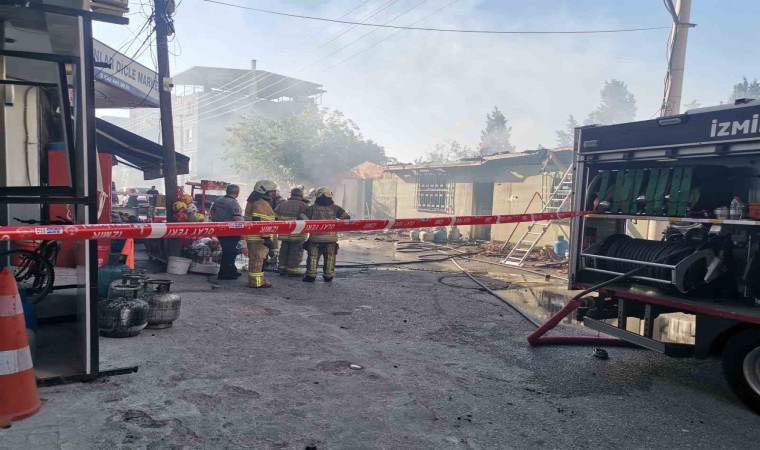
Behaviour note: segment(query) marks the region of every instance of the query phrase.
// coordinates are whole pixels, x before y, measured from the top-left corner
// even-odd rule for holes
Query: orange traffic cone
[[[22,306],[15,279],[5,268],[0,274],[0,427],[10,426],[11,422],[22,419],[37,413],[41,405],[37,392],[36,382],[28,340]]]
[[[134,269],[135,267],[134,243],[134,239],[127,239],[123,248],[121,254],[126,256],[126,264],[130,269]]]

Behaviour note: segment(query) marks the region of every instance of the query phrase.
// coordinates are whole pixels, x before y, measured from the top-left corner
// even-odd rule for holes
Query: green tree
[[[557,146],[569,146],[573,145],[574,136],[575,128],[581,125],[575,120],[574,115],[569,115],[567,121],[566,126],[564,130],[556,130],[557,142]]]
[[[626,84],[619,80],[612,79],[606,82],[604,87],[601,91],[601,104],[591,113],[583,124],[597,124],[606,125],[620,123],[630,122],[634,120],[637,110],[636,100],[633,94],[629,92]]]
[[[493,111],[486,116],[487,122],[486,127],[481,133],[481,141],[479,145],[479,149],[481,156],[504,152],[514,151],[514,147],[510,142],[511,132],[512,128],[507,126],[507,120],[498,107],[494,107]]]
[[[747,98],[756,99],[760,99],[760,84],[757,79],[752,80],[751,82],[744,76],[742,82],[738,83],[733,86],[733,90],[729,98],[729,103],[732,104],[738,99]]]
[[[433,163],[443,163],[458,160],[464,158],[470,158],[479,156],[479,153],[469,146],[462,144],[455,140],[449,140],[442,144],[437,144],[431,149],[427,151],[422,157],[415,160],[414,164]]]
[[[363,162],[386,163],[385,150],[373,141],[364,138],[357,125],[338,111],[320,110],[311,108],[299,113],[275,120],[255,115],[249,116],[227,129],[226,151],[224,157],[244,180],[270,179],[285,184],[331,185],[335,175]]]

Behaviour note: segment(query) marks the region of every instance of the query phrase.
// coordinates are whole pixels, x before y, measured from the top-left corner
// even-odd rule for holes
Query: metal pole
[[[171,207],[177,200],[176,196],[177,188],[177,170],[175,152],[174,132],[171,99],[171,90],[169,58],[167,37],[170,28],[173,32],[170,14],[174,12],[167,9],[167,0],[154,0],[154,8],[159,84],[160,116],[162,140],[164,152],[163,169],[165,188],[167,215],[167,221],[171,221]],[[179,256],[179,243],[175,240],[170,240],[168,247],[169,256]]]
[[[682,89],[685,65],[688,34],[689,28],[694,25],[689,23],[690,18],[691,0],[677,0],[675,6],[675,14],[671,32],[672,46],[668,69],[668,84],[661,112],[661,116],[665,116],[679,114],[682,100]],[[668,4],[672,6],[672,1],[668,0]]]
[[[679,115],[682,99],[682,90],[687,46],[688,30],[693,25],[689,23],[691,4],[691,0],[677,0],[674,7],[672,0],[666,0],[670,11],[673,16],[673,22],[671,34],[672,46],[668,66],[667,83],[660,116]],[[667,227],[667,222],[650,221],[647,230],[647,240],[661,240],[664,231]]]

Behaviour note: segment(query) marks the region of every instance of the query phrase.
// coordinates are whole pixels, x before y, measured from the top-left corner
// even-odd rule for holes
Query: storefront
[[[75,227],[79,224],[108,223],[110,219],[111,169],[114,163],[127,164],[142,171],[147,180],[162,177],[163,150],[159,145],[95,118],[96,107],[123,108],[139,106],[155,107],[158,103],[157,78],[155,73],[132,71],[138,64],[124,63],[124,57],[95,42],[92,37],[92,21],[127,24],[128,20],[120,15],[104,14],[77,7],[61,7],[61,2],[44,0],[36,2],[1,2],[0,7],[4,45],[0,52],[0,91],[5,102],[0,109],[0,216],[0,225],[21,225],[15,218],[46,223],[62,218]],[[43,385],[92,378],[103,374],[127,371],[115,364],[113,369],[102,370],[98,333],[98,262],[103,260],[96,241],[81,240],[68,244],[57,255],[70,267],[56,267],[54,291],[29,309],[27,328],[36,341],[31,343],[36,350],[33,360],[38,379]],[[178,154],[178,166],[182,173],[187,173],[188,159]],[[55,242],[54,235],[68,226],[49,226],[51,242]],[[40,240],[13,245],[39,246],[47,236],[40,236]],[[0,251],[11,249],[11,243],[2,242]],[[10,257],[4,257],[0,265],[11,264]]]

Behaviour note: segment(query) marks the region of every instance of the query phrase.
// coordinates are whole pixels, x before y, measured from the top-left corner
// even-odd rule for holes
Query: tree
[[[743,77],[743,81],[734,85],[733,90],[729,99],[729,104],[734,104],[735,100],[745,98],[760,99],[760,84],[756,78],[750,83],[746,77]]]
[[[384,149],[374,142],[363,137],[357,125],[338,111],[311,109],[276,120],[254,115],[244,118],[237,124],[227,129],[228,133],[224,158],[228,161],[241,177],[248,180],[270,179],[284,185],[290,184],[329,185],[334,181],[334,175],[366,161],[384,164],[386,160]]]
[[[433,148],[429,150],[420,158],[414,161],[415,164],[432,163],[443,163],[458,160],[464,158],[471,158],[479,156],[479,153],[469,146],[462,144],[455,140],[449,140],[442,144],[436,144]]]
[[[573,145],[574,136],[575,128],[581,125],[575,120],[574,115],[569,115],[567,121],[566,126],[564,130],[558,130],[555,132],[557,136],[557,146],[569,146]]]
[[[493,111],[486,116],[487,121],[486,128],[481,133],[481,141],[479,145],[480,156],[483,156],[497,153],[514,151],[514,147],[510,142],[511,132],[512,128],[507,126],[507,120],[498,108],[495,106]]]
[[[683,106],[681,112],[683,112],[687,111],[691,109],[695,109],[700,107],[701,103],[695,99],[689,102],[683,104]]]
[[[601,104],[591,113],[583,124],[597,124],[606,125],[620,123],[630,122],[634,120],[637,110],[636,101],[633,94],[629,92],[625,82],[613,79],[606,82],[604,87],[601,91]]]

